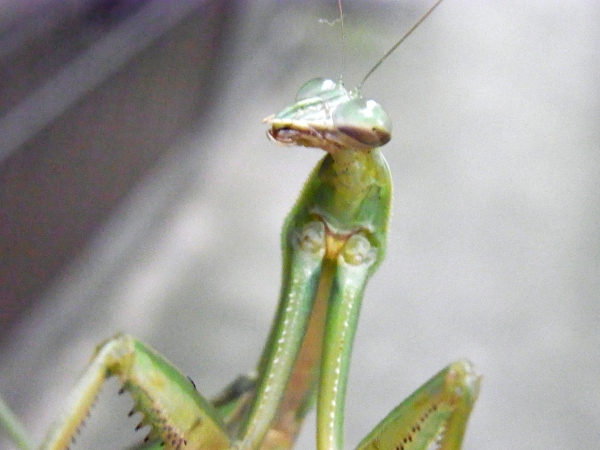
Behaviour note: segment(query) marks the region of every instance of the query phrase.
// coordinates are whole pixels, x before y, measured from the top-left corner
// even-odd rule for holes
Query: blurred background
[[[200,392],[212,396],[236,375],[255,368],[277,301],[280,273],[279,231],[306,176],[322,155],[320,150],[278,147],[267,141],[261,119],[291,103],[299,86],[314,76],[343,77],[352,86],[430,5],[429,1],[344,0],[346,47],[345,65],[339,28],[323,22],[337,19],[336,1],[110,0],[100,1],[13,0],[0,3],[0,391],[40,442],[98,342],[122,330],[152,345],[193,378]],[[600,70],[600,5],[594,2],[483,1],[447,0],[367,82],[362,93],[381,102],[394,121],[394,138],[384,149],[395,179],[395,198],[387,258],[367,288],[355,343],[347,401],[346,442],[350,449],[388,412],[435,372],[459,357],[469,357],[484,376],[482,391],[469,425],[464,449],[595,448],[600,439],[600,139],[598,74]],[[146,435],[132,432],[139,418],[126,419],[132,400],[117,397],[118,385],[109,381],[74,449],[123,448]],[[314,448],[314,417],[305,426],[298,448]],[[0,432],[0,449],[12,447]]]

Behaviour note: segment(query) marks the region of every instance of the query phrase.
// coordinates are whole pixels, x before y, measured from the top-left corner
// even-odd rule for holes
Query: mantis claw
[[[391,412],[374,429],[358,446],[357,450],[383,449],[408,450],[451,450],[460,449],[470,413],[479,394],[481,376],[477,374],[472,363],[466,360],[460,360],[450,365],[434,376]]]

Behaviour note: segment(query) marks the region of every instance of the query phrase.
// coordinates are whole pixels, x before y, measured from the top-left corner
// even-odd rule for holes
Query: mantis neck
[[[332,232],[343,234],[349,234],[361,229],[383,236],[387,225],[387,218],[381,211],[389,211],[389,203],[391,196],[391,180],[387,163],[378,148],[368,152],[347,148],[328,155],[323,159],[317,174],[320,184],[315,190],[313,206],[309,212],[320,215]]]

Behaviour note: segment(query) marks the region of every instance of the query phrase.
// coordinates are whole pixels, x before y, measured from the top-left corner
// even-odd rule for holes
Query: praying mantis
[[[364,289],[368,280],[382,261],[385,253],[392,192],[389,168],[379,148],[391,139],[391,121],[380,105],[361,96],[359,89],[347,90],[340,81],[318,78],[305,83],[299,90],[294,103],[264,120],[270,127],[268,135],[271,140],[286,145],[322,148],[327,153],[310,175],[295,205],[285,221],[282,232],[283,276],[278,309],[255,375],[239,377],[211,402],[197,392],[193,382],[150,347],[130,336],[120,334],[100,344],[41,448],[46,449],[63,449],[69,446],[107,377],[117,376],[136,404],[130,415],[139,412],[144,416],[139,426],[150,425],[150,433],[138,449],[284,449],[292,447],[308,411],[317,404],[317,449],[322,450],[343,449],[344,411],[346,385],[352,346]],[[397,407],[358,444],[357,449],[460,449],[469,416],[479,391],[480,378],[469,361],[458,361],[443,369]],[[10,412],[0,410],[0,417],[22,449],[30,448]],[[374,67],[363,80],[426,18],[442,0],[438,1]]]

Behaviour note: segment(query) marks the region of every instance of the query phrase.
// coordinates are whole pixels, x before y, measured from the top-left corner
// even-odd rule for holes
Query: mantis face
[[[288,145],[295,145],[321,148],[330,153],[349,148],[367,152],[390,141],[392,126],[389,116],[377,102],[364,99],[357,90],[348,91],[341,82],[335,82],[330,79],[316,78],[304,84],[299,90],[294,104],[276,114],[263,119],[272,126],[267,136],[278,142]]]

